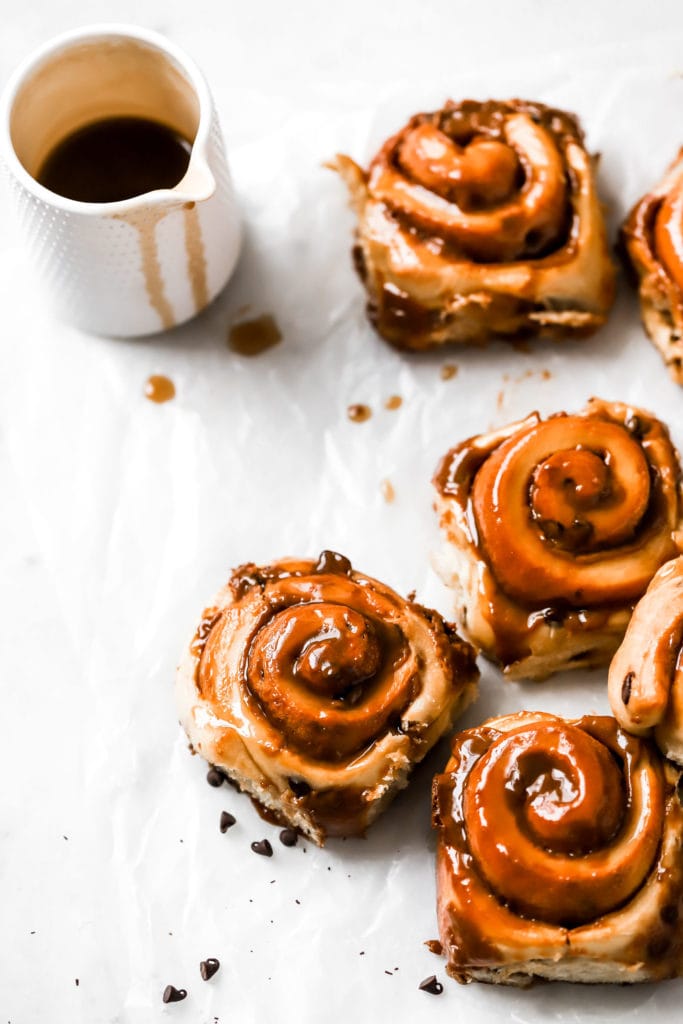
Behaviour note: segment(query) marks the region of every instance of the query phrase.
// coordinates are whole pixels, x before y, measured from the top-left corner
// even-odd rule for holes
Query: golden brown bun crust
[[[404,128],[384,144],[365,172],[347,156],[339,155],[333,165],[347,183],[359,220],[353,258],[368,293],[368,316],[380,334],[398,348],[427,349],[449,342],[485,343],[492,335],[513,338],[534,333],[553,338],[588,335],[604,323],[614,298],[615,277],[596,188],[594,164],[584,148],[583,135],[575,116],[539,104],[520,100],[479,102],[468,100],[456,104],[449,100],[440,111],[415,115]]]
[[[445,583],[455,591],[455,619],[464,635],[488,657],[499,663],[509,678],[542,679],[559,670],[607,665],[622,639],[634,605],[662,564],[680,552],[682,514],[679,459],[665,426],[650,413],[624,404],[593,399],[579,415],[558,414],[543,421],[535,412],[525,420],[463,442],[444,456],[435,476],[436,503],[443,539],[436,566]]]
[[[611,707],[622,728],[636,735],[652,736],[666,757],[683,765],[683,556],[666,563],[657,573],[645,594],[637,604],[623,641],[610,666],[608,687]]]
[[[473,651],[437,613],[404,599],[380,582],[353,570],[347,558],[325,551],[318,561],[284,559],[262,568],[250,563],[239,568],[205,613],[177,671],[177,694],[180,718],[194,749],[226,774],[273,815],[321,844],[328,835],[360,835],[407,780],[413,765],[421,760],[475,695],[478,676]]]
[[[679,918],[683,910],[683,812],[677,790],[680,771],[663,759],[653,744],[625,734],[611,717],[591,717],[570,721],[542,713],[523,712],[489,720],[479,727],[456,734],[446,771],[434,779],[433,819],[437,834],[437,895],[440,939],[449,975],[462,982],[477,980],[524,986],[536,977],[565,981],[630,983],[677,977],[683,972],[683,932]]]
[[[649,336],[661,355],[673,379],[679,384],[683,384],[683,147],[658,185],[637,203],[623,224],[621,234],[622,247],[637,279],[643,324]]]

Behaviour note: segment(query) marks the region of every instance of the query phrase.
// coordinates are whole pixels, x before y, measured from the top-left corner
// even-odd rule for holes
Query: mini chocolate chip
[[[187,991],[184,989],[177,989],[172,985],[168,984],[163,993],[162,999],[164,1004],[179,1002],[183,1000],[187,997]]]
[[[231,827],[236,823],[236,818],[230,813],[226,811],[222,811],[220,817],[220,829],[221,833],[225,833]]]
[[[217,973],[220,967],[220,961],[216,958],[207,958],[207,960],[200,962],[200,973],[203,980],[207,981]]]
[[[298,834],[296,830],[291,828],[284,828],[279,834],[280,842],[287,847],[292,847],[296,845],[298,840]]]
[[[679,915],[677,906],[670,904],[671,905],[666,905],[661,909],[660,914],[661,920],[666,924],[672,926],[677,923]]]
[[[635,437],[639,440],[643,435],[644,431],[641,419],[636,415],[631,415],[625,422],[626,429]]]
[[[593,533],[593,526],[589,521],[585,520],[575,519],[571,525],[566,531],[565,537],[565,541],[568,546],[573,549],[582,547],[588,543]]]
[[[323,550],[320,555],[314,570],[317,573],[334,573],[346,575],[352,571],[352,566],[350,560],[344,556],[336,552],[329,550]]]
[[[543,609],[542,616],[543,620],[549,627],[558,627],[562,625],[562,614],[558,609],[551,607]]]
[[[273,849],[267,838],[259,841],[253,841],[251,844],[252,851],[260,855],[270,857],[273,855]]]
[[[546,538],[552,541],[556,541],[560,539],[565,531],[563,524],[557,521],[550,519],[539,520],[539,526]]]
[[[419,989],[435,995],[441,994],[443,991],[443,985],[437,979],[435,974],[424,979],[419,985]]]
[[[298,780],[294,778],[290,777],[288,781],[289,786],[296,797],[304,797],[310,794],[311,788],[307,782],[303,780]]]
[[[226,780],[225,775],[220,770],[213,766],[211,766],[207,772],[206,779],[209,785],[215,788],[221,787]]]
[[[352,687],[346,692],[342,698],[345,704],[352,707],[359,703],[363,697],[364,692],[364,688],[362,684],[358,684]]]
[[[683,775],[680,775],[678,779],[676,787],[677,791],[677,795],[680,803],[683,807]]]
[[[629,672],[625,677],[622,684],[621,693],[621,698],[624,705],[627,706],[630,700],[632,689],[632,684],[635,677],[635,672]]]

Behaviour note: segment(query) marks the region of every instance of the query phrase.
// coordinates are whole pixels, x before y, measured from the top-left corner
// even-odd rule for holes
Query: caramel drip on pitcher
[[[141,264],[148,299],[151,306],[159,315],[163,329],[169,329],[175,325],[175,316],[166,294],[161,269],[156,234],[157,225],[171,212],[167,209],[147,209],[113,215],[115,219],[130,225],[138,234]]]
[[[200,311],[208,304],[207,267],[204,245],[198,211],[195,202],[186,202],[183,207],[184,231],[188,274],[193,296],[196,311]]]

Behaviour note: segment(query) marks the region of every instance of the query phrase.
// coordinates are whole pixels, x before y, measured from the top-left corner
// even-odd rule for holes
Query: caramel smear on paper
[[[393,503],[396,497],[395,490],[390,480],[386,479],[381,481],[380,487],[382,495],[386,503]]]

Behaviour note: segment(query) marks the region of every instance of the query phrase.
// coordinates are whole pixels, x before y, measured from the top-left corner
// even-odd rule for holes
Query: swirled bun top
[[[571,721],[543,713],[524,712],[493,719],[455,736],[451,759],[434,783],[434,824],[438,831],[438,877],[440,938],[449,960],[449,972],[462,979],[473,977],[512,982],[535,974],[569,980],[635,981],[677,975],[683,967],[683,937],[676,928],[683,876],[679,853],[683,832],[683,812],[675,790],[678,774],[663,762],[655,746],[624,733],[613,718],[588,716]]]
[[[679,459],[666,427],[651,413],[620,403],[592,399],[580,414],[559,414],[543,419],[537,414],[488,434],[468,439],[450,451],[441,462],[434,479],[441,522],[449,548],[458,552],[459,565],[444,573],[447,582],[465,592],[467,629],[474,642],[506,666],[527,659],[537,642],[538,662],[526,662],[526,670],[539,677],[558,667],[565,667],[583,651],[573,643],[580,631],[599,634],[588,664],[607,663],[619,644],[633,606],[661,565],[680,551],[682,515]],[[552,659],[552,644],[559,652],[567,642],[568,658]]]
[[[516,100],[446,102],[440,110],[414,115],[401,130],[385,142],[365,172],[348,157],[338,156],[334,165],[346,181],[359,217],[355,260],[369,295],[368,314],[381,335],[400,348],[425,348],[448,341],[484,342],[490,335],[514,336],[520,333],[588,334],[603,322],[614,298],[614,277],[590,158],[585,151],[582,131],[576,117],[536,102]]]
[[[307,829],[317,839],[325,834],[362,832],[387,795],[405,781],[411,764],[422,758],[473,695],[477,674],[473,651],[438,614],[404,599],[381,582],[354,571],[346,557],[325,551],[317,561],[284,559],[264,567],[248,564],[240,567],[203,617],[178,674],[178,690],[182,721],[195,748],[265,804],[275,807],[287,821]],[[303,782],[306,793],[297,796]]]

